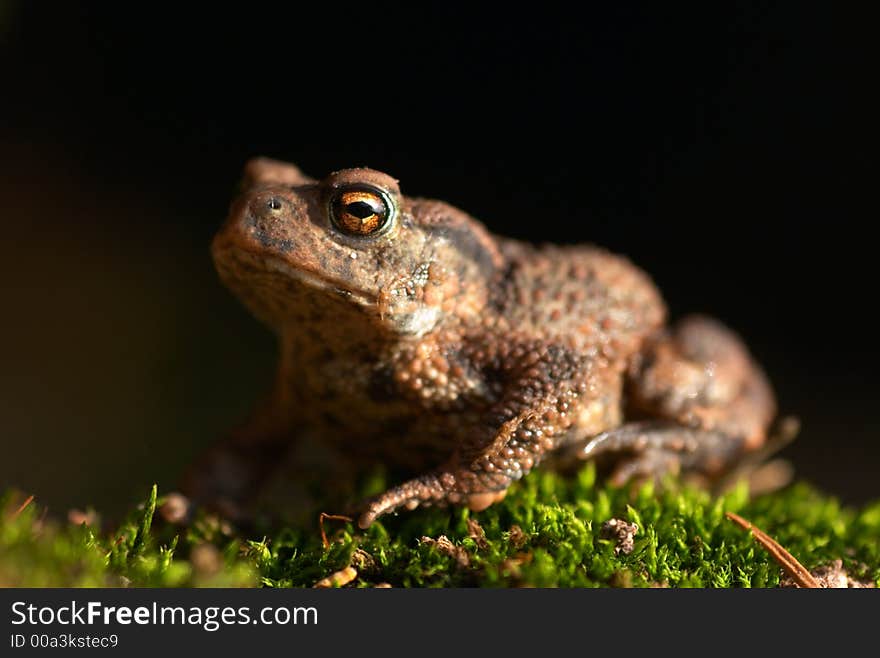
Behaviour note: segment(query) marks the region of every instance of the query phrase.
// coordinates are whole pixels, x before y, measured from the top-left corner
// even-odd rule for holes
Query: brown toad
[[[478,511],[503,498],[507,487],[559,448],[613,464],[613,482],[683,470],[714,480],[763,446],[776,409],[770,385],[736,336],[711,319],[693,316],[667,329],[665,304],[649,277],[625,259],[594,246],[538,247],[491,235],[477,220],[443,202],[402,196],[396,180],[373,169],[347,169],[316,181],[289,164],[259,158],[247,164],[242,191],[212,245],[220,278],[256,316],[274,330],[280,341],[280,364],[274,390],[252,422],[206,454],[189,474],[186,487],[196,500],[241,500],[259,483],[305,430],[360,460],[380,460],[403,468],[414,476],[364,504],[359,522],[363,528],[385,513],[422,504],[465,504]]]

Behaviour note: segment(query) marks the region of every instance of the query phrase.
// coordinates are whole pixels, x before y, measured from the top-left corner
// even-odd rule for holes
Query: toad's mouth
[[[277,299],[282,305],[290,300],[290,295],[297,289],[301,291],[311,290],[346,300],[366,311],[373,313],[378,313],[378,299],[375,295],[354,287],[348,282],[336,279],[311,269],[293,266],[283,260],[241,249],[225,249],[215,248],[215,263],[221,278],[233,289],[250,290],[249,298]]]
[[[376,296],[365,291],[352,287],[350,283],[338,280],[328,276],[323,273],[308,269],[292,267],[284,261],[269,258],[265,260],[264,265],[266,270],[302,284],[307,287],[320,290],[354,302],[363,307],[376,307],[378,303]]]

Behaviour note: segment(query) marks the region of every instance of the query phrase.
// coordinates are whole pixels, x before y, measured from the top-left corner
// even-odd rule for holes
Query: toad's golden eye
[[[329,209],[332,223],[340,230],[350,235],[363,237],[379,235],[391,225],[394,211],[391,201],[382,191],[369,187],[350,187],[336,191],[330,202]]]

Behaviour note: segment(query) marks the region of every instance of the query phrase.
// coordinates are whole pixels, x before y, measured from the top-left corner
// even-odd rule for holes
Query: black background
[[[90,504],[114,511],[143,496],[154,478],[167,490],[192,455],[243,417],[271,378],[274,345],[269,334],[247,316],[217,283],[206,248],[227,207],[243,161],[256,154],[291,160],[316,177],[347,166],[371,166],[399,177],[404,193],[445,199],[474,214],[496,232],[539,242],[595,242],[626,254],[655,277],[675,315],[697,310],[718,316],[744,336],[778,389],[781,409],[803,419],[802,437],[785,452],[801,475],[854,503],[877,495],[878,446],[875,246],[869,228],[876,218],[876,109],[868,102],[876,82],[864,16],[791,5],[666,10],[651,6],[612,10],[538,8],[482,10],[468,5],[418,13],[371,5],[358,8],[221,9],[184,15],[178,6],[153,4],[98,11],[65,4],[3,3],[0,13],[2,266],[4,375],[0,381],[1,485],[19,485],[59,509]]]

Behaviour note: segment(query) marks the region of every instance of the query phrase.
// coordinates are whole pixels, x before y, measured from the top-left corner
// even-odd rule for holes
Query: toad
[[[614,483],[687,471],[713,482],[764,447],[775,412],[774,396],[766,377],[735,334],[710,317],[689,316],[669,327],[663,299],[649,277],[628,260],[596,246],[536,246],[494,235],[468,214],[442,201],[404,196],[394,177],[366,168],[345,169],[317,181],[290,164],[257,158],[246,165],[241,191],[211,247],[219,277],[241,302],[279,337],[280,361],[272,391],[249,423],[205,453],[188,474],[185,489],[196,501],[224,501],[232,506],[248,498],[305,432],[359,462],[390,464],[410,476],[360,506],[359,526],[366,527],[383,514],[424,505],[466,505],[478,511],[503,498],[508,487],[552,454],[566,453],[605,464]]]

